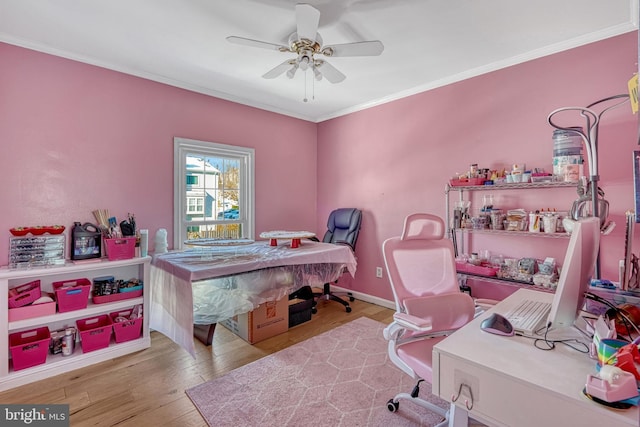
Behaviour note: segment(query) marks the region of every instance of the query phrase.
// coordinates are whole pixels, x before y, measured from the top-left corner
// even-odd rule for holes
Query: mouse
[[[513,336],[515,333],[514,329],[508,319],[498,313],[494,313],[481,322],[481,329],[487,332],[500,335],[509,336]]]

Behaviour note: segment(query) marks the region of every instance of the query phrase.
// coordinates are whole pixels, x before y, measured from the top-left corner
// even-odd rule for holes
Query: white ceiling
[[[532,59],[635,30],[638,22],[638,0],[307,0],[321,12],[319,31],[326,45],[378,39],[386,46],[381,56],[329,58],[329,62],[347,76],[345,81],[334,85],[324,79],[319,82],[299,71],[293,79],[282,76],[272,80],[263,79],[262,75],[294,54],[231,44],[224,39],[232,35],[287,45],[288,36],[296,30],[295,1],[281,0],[0,0],[0,41],[119,71],[244,104],[314,122],[322,121]],[[309,101],[303,102],[306,90]]]

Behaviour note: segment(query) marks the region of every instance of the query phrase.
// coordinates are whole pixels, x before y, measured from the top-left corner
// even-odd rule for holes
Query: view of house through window
[[[175,199],[176,218],[175,231],[176,238],[175,247],[181,247],[184,240],[203,239],[228,239],[253,238],[253,150],[213,143],[176,138],[174,143]]]

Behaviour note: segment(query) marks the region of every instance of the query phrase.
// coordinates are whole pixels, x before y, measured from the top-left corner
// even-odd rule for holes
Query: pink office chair
[[[439,426],[447,425],[448,411],[419,397],[419,386],[422,381],[432,382],[432,348],[449,334],[474,318],[475,304],[470,296],[460,291],[457,279],[453,246],[451,240],[443,238],[445,227],[442,219],[434,215],[423,213],[417,213],[408,216],[405,220],[402,236],[387,239],[382,245],[385,264],[395,300],[396,310],[393,323],[385,328],[384,335],[389,342],[388,347],[389,357],[395,365],[417,381],[416,385],[410,393],[400,393],[388,401],[387,406],[392,413],[399,409],[399,399],[407,399],[446,418]]]

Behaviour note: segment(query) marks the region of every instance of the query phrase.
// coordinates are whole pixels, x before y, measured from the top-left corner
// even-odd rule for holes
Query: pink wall
[[[515,66],[322,123],[318,127],[318,229],[331,209],[340,206],[354,206],[364,209],[363,224],[356,253],[359,264],[356,279],[341,283],[358,291],[392,301],[388,280],[375,278],[375,267],[384,265],[380,246],[385,239],[401,232],[404,217],[413,212],[423,211],[445,216],[444,184],[454,173],[467,171],[470,164],[477,163],[482,167],[501,168],[524,162],[527,166],[551,169],[553,128],[546,121],[548,114],[557,108],[568,106],[585,106],[600,99],[627,91],[627,82],[637,70],[637,36],[635,32]],[[637,149],[637,119],[627,105],[604,114],[599,133],[599,150],[601,185],[610,204],[610,218],[619,226],[602,240],[602,277],[617,280],[617,261],[623,257],[625,212],[633,208],[632,151]],[[473,246],[510,256],[553,256],[562,262],[567,241],[507,237],[475,238]],[[495,193],[497,206],[507,208],[523,207],[529,209],[552,208],[568,210],[577,196],[574,189]],[[572,121],[569,126],[583,125]]]
[[[10,227],[59,224],[70,228],[74,221],[95,222],[92,211],[101,207],[123,220],[129,211],[136,214],[139,227],[149,229],[152,235],[160,228],[167,228],[171,247],[173,235],[173,138],[176,136],[255,148],[256,155],[256,231],[287,228],[309,230],[316,226],[316,124],[260,110],[96,67],[0,43],[0,168],[4,184],[0,193],[0,265],[7,264]]]
[[[637,69],[637,33],[633,33],[498,71],[329,121],[317,125],[95,67],[0,43],[0,167],[5,184],[0,193],[0,230],[22,225],[71,224],[75,221],[93,221],[91,210],[104,207],[120,218],[134,211],[140,225],[154,233],[159,228],[166,228],[172,241],[173,136],[177,136],[256,148],[256,231],[282,228],[324,231],[328,213],[336,207],[353,206],[364,209],[364,221],[356,253],[359,264],[356,279],[340,281],[343,286],[390,301],[392,297],[386,278],[375,279],[375,266],[384,266],[380,248],[385,238],[399,234],[405,215],[422,210],[444,216],[444,186],[449,177],[476,162],[484,167],[504,167],[524,161],[530,167],[551,167],[552,129],[546,122],[547,115],[556,108],[573,105],[583,106],[602,98],[627,91],[626,82]],[[636,147],[636,119],[626,106],[605,115],[600,130],[600,182],[611,205],[611,218],[619,225],[611,235],[603,237],[603,276],[617,280],[617,260],[622,258],[624,245],[624,211],[633,209],[632,152]],[[508,237],[474,241],[473,245],[508,255],[562,258],[565,245],[540,239],[524,241]],[[573,189],[525,193],[505,193],[496,201],[506,207],[568,209],[576,196]],[[9,232],[0,233],[0,264],[6,264]]]

